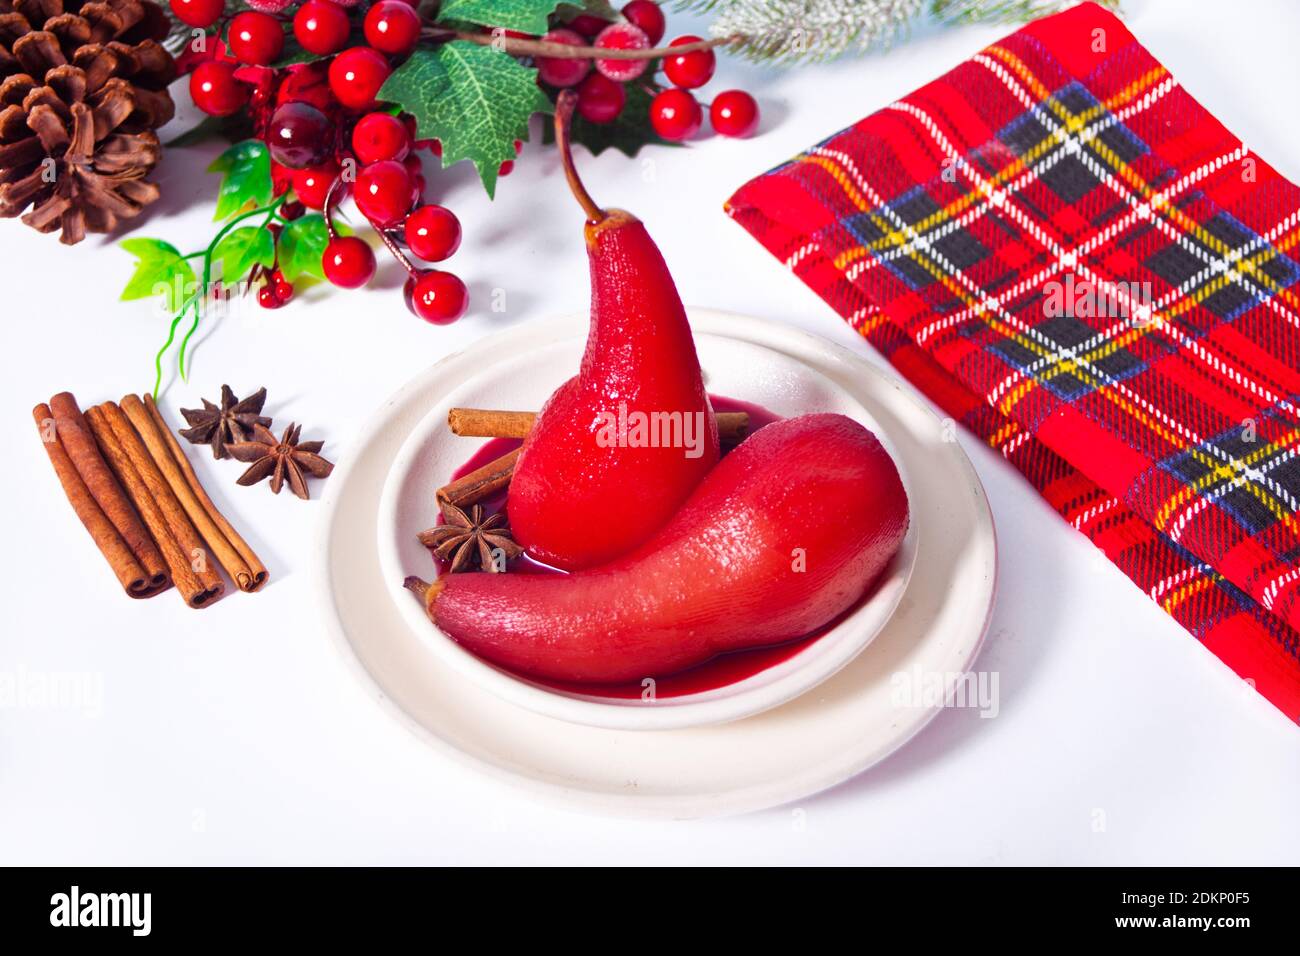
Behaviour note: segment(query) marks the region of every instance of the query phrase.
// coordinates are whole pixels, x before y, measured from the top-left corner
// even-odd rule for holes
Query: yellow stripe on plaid
[[[1212,486],[1235,479],[1245,469],[1282,451],[1286,450],[1300,438],[1300,430],[1293,430],[1274,441],[1268,443],[1240,458],[1218,463],[1205,474],[1176,491],[1155,514],[1155,524],[1158,529],[1164,530],[1173,514],[1187,505],[1194,497]],[[1258,489],[1260,493],[1255,495],[1277,519],[1287,522],[1289,513],[1278,504],[1274,498]],[[1255,489],[1254,483],[1247,483],[1247,488]]]
[[[1074,371],[1075,364],[1079,362],[1093,364],[1134,343],[1160,325],[1180,316],[1232,282],[1231,274],[1225,273],[1206,282],[1188,294],[1184,294],[1175,305],[1164,311],[1153,314],[1152,321],[1140,325],[1128,324],[1124,326],[1124,333],[1107,339],[1077,357],[1069,357],[1044,370],[1037,372],[1005,397],[998,405],[1003,414],[1010,414],[1015,405],[1037,384],[1044,384],[1061,374]],[[1260,250],[1251,257],[1257,265],[1260,260],[1270,260],[1277,257],[1284,248],[1281,244]],[[1292,235],[1286,248],[1300,240],[1300,226]],[[1235,263],[1232,267],[1234,274],[1240,274]]]
[[[881,237],[843,252],[833,260],[834,265],[841,270],[871,252],[904,245],[907,231],[923,234],[948,221],[954,220],[968,209],[987,198],[980,190],[973,190],[927,216],[906,230],[888,228]],[[1107,112],[1114,112],[1145,92],[1168,75],[1164,67],[1158,66],[1137,79],[1114,96],[1078,114],[1078,129],[1082,129],[1095,118]],[[999,189],[1028,169],[1050,151],[1063,145],[1058,139],[1048,136],[987,180],[992,188]],[[796,157],[796,162],[816,162],[820,157],[803,155]],[[835,181],[843,187],[848,179],[846,175],[843,180],[837,176]]]
[[[1176,590],[1160,603],[1163,610],[1172,614],[1174,607],[1188,599],[1208,589],[1223,580],[1223,576],[1215,571]]]
[[[1050,93],[1021,60],[1007,49],[994,45],[985,51],[1005,63],[1029,88],[1032,94],[1046,106],[1072,131],[1077,120],[1064,105],[1051,97]],[[1184,233],[1190,234],[1221,257],[1229,256],[1233,250],[1225,242],[1214,235],[1172,203],[1165,203],[1158,210],[1153,206],[1152,211],[1166,217],[1173,225]],[[1100,158],[1137,193],[1145,203],[1160,192],[1154,189],[1112,150],[1099,140],[1094,139],[1090,145]],[[1251,266],[1249,270],[1251,278],[1273,295],[1295,308],[1300,307],[1300,301],[1284,287],[1280,286],[1263,271]]]

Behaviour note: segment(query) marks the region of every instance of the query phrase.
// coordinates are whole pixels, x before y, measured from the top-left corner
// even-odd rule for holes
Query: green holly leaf
[[[575,2],[561,2],[555,11],[562,21],[566,23],[583,14],[589,14],[597,16],[609,21],[619,20],[620,13],[606,0],[575,0]]]
[[[449,20],[462,21],[492,28],[499,27],[539,35],[548,32],[548,18],[560,4],[560,0],[444,0],[438,11],[438,20]]]
[[[436,138],[442,142],[444,168],[464,159],[473,161],[490,197],[494,194],[499,164],[515,158],[514,140],[528,141],[528,121],[533,113],[550,113],[554,107],[536,83],[536,69],[524,66],[511,55],[467,41],[453,41],[432,49],[420,48],[388,78],[380,92],[380,98],[397,104],[416,118],[419,139]]]
[[[146,238],[131,238],[119,244],[126,251],[136,257],[134,272],[120,296],[121,301],[131,301],[158,295],[163,297],[169,311],[176,312],[198,284],[195,274],[189,263],[174,246],[161,240]]]
[[[250,226],[235,229],[222,238],[213,251],[212,259],[221,264],[220,280],[227,285],[234,283],[246,276],[256,264],[269,268],[274,265],[276,257],[275,240],[268,229]]]
[[[221,154],[211,165],[207,171],[224,174],[219,190],[214,221],[222,221],[250,205],[259,207],[269,204],[273,194],[269,151],[265,144],[256,140],[248,140],[234,145]]]
[[[286,280],[292,282],[305,275],[323,280],[322,259],[329,238],[324,218],[319,214],[309,214],[287,223],[281,232],[278,242],[278,267]]]

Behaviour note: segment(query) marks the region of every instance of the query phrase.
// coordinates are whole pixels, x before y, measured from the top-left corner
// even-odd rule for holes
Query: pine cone
[[[0,217],[14,217],[35,206],[22,220],[43,233],[62,228],[62,242],[73,245],[90,232],[111,232],[121,218],[131,218],[159,196],[158,186],[144,181],[161,156],[161,146],[153,131],[171,118],[175,107],[165,87],[176,75],[172,56],[157,41],[167,30],[166,18],[153,0],[67,0],[0,0]]]

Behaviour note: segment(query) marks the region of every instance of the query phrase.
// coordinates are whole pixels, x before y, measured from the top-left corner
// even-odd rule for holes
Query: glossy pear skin
[[[569,571],[600,565],[632,550],[660,529],[719,459],[717,426],[703,382],[686,314],[664,260],[643,225],[628,213],[612,209],[605,220],[586,225],[591,281],[591,320],[589,337],[578,375],[556,390],[542,409],[524,445],[509,489],[508,510],[515,538],[534,558]],[[698,431],[700,454],[690,458],[683,447],[603,447],[597,438],[607,421],[600,413],[619,415],[620,405],[630,411],[678,413]]]
[[[667,525],[640,549],[606,566],[569,575],[459,573],[436,581],[428,605],[431,618],[449,636],[490,661],[538,678],[583,682],[637,681],[682,670],[726,651],[773,644],[807,635],[853,606],[897,551],[908,527],[909,506],[897,469],[873,433],[842,415],[820,414],[781,421],[761,428],[718,464]]]

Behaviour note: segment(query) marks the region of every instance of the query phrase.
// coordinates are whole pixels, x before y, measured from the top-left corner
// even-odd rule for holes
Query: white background
[[[194,455],[203,482],[272,568],[272,585],[256,596],[236,594],[199,613],[169,594],[142,604],[126,600],[60,494],[28,413],[32,405],[68,388],[86,405],[149,389],[165,323],[141,303],[117,303],[131,259],[96,237],[71,250],[12,221],[0,224],[3,269],[4,551],[0,669],[14,674],[87,673],[103,683],[102,713],[34,707],[20,699],[0,709],[0,863],[154,863],[703,862],[878,863],[1300,863],[1300,731],[1179,628],[1049,508],[1001,458],[962,435],[990,496],[1001,545],[1001,588],[981,668],[1000,671],[1001,714],[985,721],[971,711],[946,711],[900,753],[849,783],[800,804],[734,819],[678,823],[613,820],[546,808],[438,757],[369,700],[323,632],[307,571],[320,504],[234,485],[241,466]],[[429,364],[492,330],[587,306],[587,282],[580,213],[566,192],[553,152],[531,145],[490,204],[466,168],[431,176],[431,191],[463,218],[466,241],[449,265],[469,283],[478,308],[451,329],[428,327],[405,312],[393,263],[362,293],[312,287],[287,308],[205,330],[190,383],[169,380],[162,407],[170,418],[228,382],[242,395],[265,383],[276,422],[298,421],[338,459],[384,397]],[[756,93],[765,112],[762,135],[745,142],[706,138],[685,149],[651,149],[636,161],[614,154],[578,160],[597,200],[642,214],[673,269],[684,301],[792,322],[866,355],[870,350],[828,308],[721,212],[722,202],[747,179],[933,78],[1006,32],[1005,28],[921,28],[889,53],[783,72],[724,61],[709,93],[740,84]],[[1290,2],[1127,2],[1129,27],[1200,101],[1292,180],[1300,180],[1299,62],[1300,5]],[[202,171],[219,147],[169,151],[159,173],[165,196],[136,231],[195,249],[207,242],[216,180]],[[486,309],[494,288],[505,289],[507,312]],[[689,17],[672,14],[669,35],[687,30]]]

